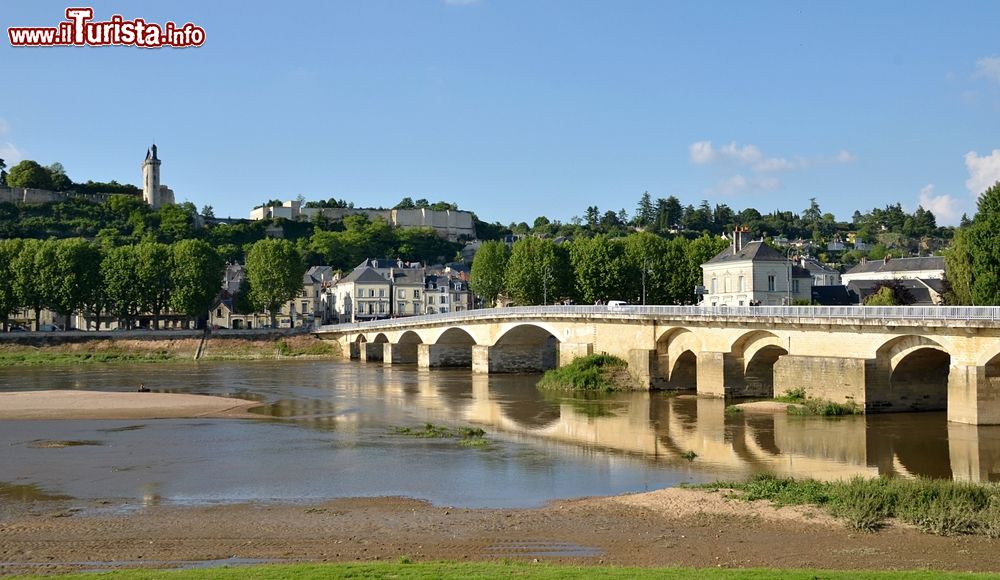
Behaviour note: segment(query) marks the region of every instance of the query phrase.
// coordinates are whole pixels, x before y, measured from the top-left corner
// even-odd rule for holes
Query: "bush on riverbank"
[[[884,525],[886,519],[895,518],[915,525],[925,532],[941,535],[974,534],[1000,539],[1000,486],[993,484],[977,484],[947,480],[878,478],[873,479],[855,478],[848,481],[826,482],[788,479],[762,474],[742,483],[720,482],[701,486],[712,489],[732,489],[742,492],[740,498],[749,501],[763,499],[779,505],[794,505],[811,504],[823,507],[834,516],[846,520],[853,528],[864,531],[875,531]]]
[[[792,404],[786,410],[787,414],[801,416],[841,416],[862,414],[863,409],[853,401],[846,403],[838,403],[823,399],[808,397],[804,388],[795,388],[787,391],[782,395],[774,397],[773,401]]]
[[[627,362],[620,358],[605,354],[597,354],[576,358],[570,364],[560,368],[547,371],[537,385],[540,389],[565,390],[611,391],[632,389],[634,385],[627,371]]]

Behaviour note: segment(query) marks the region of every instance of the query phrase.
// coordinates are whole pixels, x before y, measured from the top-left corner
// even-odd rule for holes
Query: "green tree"
[[[61,163],[56,162],[44,168],[49,172],[50,177],[51,189],[55,191],[66,191],[72,188],[73,184],[71,179],[65,174],[65,169]]]
[[[505,274],[511,250],[502,241],[488,241],[482,243],[475,255],[472,266],[470,280],[470,285],[473,291],[478,295],[491,307],[495,307],[498,298],[504,291]]]
[[[135,273],[140,266],[137,248],[131,245],[110,248],[106,253],[102,261],[101,268],[105,291],[105,297],[108,311],[118,319],[127,328],[131,328],[142,307],[143,299],[140,288],[135,282]]]
[[[645,191],[641,197],[636,209],[635,220],[635,224],[640,227],[647,227],[655,224],[657,214],[650,196],[649,192]]]
[[[973,275],[972,252],[969,244],[970,230],[967,226],[956,229],[952,242],[944,252],[946,277],[948,284],[948,290],[944,297],[947,303],[953,305],[973,305]]]
[[[302,291],[305,268],[299,255],[292,244],[286,240],[276,239],[266,239],[255,243],[248,252],[245,267],[250,289],[250,300],[256,309],[269,311],[272,327],[276,326],[277,313],[282,304],[296,297]]]
[[[159,237],[163,242],[168,243],[195,237],[195,216],[196,212],[194,206],[190,204],[180,204],[176,205],[165,205],[158,210],[159,220]]]
[[[34,322],[36,330],[39,325],[41,309],[44,305],[44,296],[37,283],[36,274],[36,255],[41,251],[42,241],[27,238],[21,245],[19,252],[10,265],[13,272],[13,290],[20,308],[31,308],[34,312]]]
[[[22,239],[0,239],[0,280],[5,281],[0,284],[0,323],[2,328],[6,332],[9,316],[21,306],[15,290],[15,276],[14,263],[21,251]]]
[[[159,329],[161,314],[169,305],[173,291],[173,275],[174,265],[171,247],[165,244],[147,241],[139,244],[135,247],[137,263],[134,281],[139,290],[142,310],[153,315],[152,325],[154,329]]]
[[[898,303],[891,288],[884,286],[865,298],[864,303],[865,306],[896,306]]]
[[[629,299],[633,297],[627,288],[628,266],[625,255],[625,244],[619,239],[614,239],[602,234],[591,238],[579,238],[573,241],[569,250],[570,259],[573,271],[576,294],[583,303],[590,304],[611,299]]]
[[[81,311],[103,284],[100,267],[102,258],[99,248],[94,244],[82,239],[66,239],[55,242],[55,270],[57,282],[53,289],[55,294],[49,298],[49,304],[52,309],[67,317],[67,330],[71,323],[68,317],[76,312]]]
[[[171,276],[172,291],[169,301],[169,306],[173,311],[195,318],[206,314],[220,292],[225,268],[224,260],[209,243],[202,240],[188,239],[171,244],[172,263]],[[275,242],[279,241],[290,248],[297,262],[302,263],[290,242],[283,240],[264,240]],[[301,273],[299,283],[301,288]]]
[[[506,272],[504,285],[511,299],[518,305],[535,305],[554,301],[571,295],[572,274],[568,253],[564,248],[557,246],[550,240],[531,237],[526,237],[514,243]]]
[[[24,160],[11,168],[7,176],[7,183],[9,187],[46,189],[52,189],[53,185],[51,175],[49,171],[36,162],[31,160]]]
[[[969,229],[969,238],[968,242],[972,276],[972,301],[978,305],[1000,305],[1000,182],[997,182],[980,195],[977,206],[978,210]]]

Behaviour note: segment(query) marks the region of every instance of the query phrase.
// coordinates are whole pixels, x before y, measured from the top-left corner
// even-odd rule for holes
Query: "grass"
[[[804,388],[795,388],[787,391],[781,396],[774,397],[774,401],[789,403],[803,403],[806,399],[806,393]]]
[[[420,438],[437,439],[458,439],[458,445],[464,447],[485,449],[490,447],[490,442],[485,437],[485,431],[477,427],[459,427],[453,430],[443,426],[435,425],[431,423],[425,423],[422,428],[400,427],[393,428],[393,432],[397,434]]]
[[[783,395],[777,396],[772,399],[777,402],[788,403],[796,406],[789,406],[786,411],[789,415],[804,416],[835,416],[858,415],[863,414],[863,408],[852,401],[845,403],[838,403],[823,399],[808,397],[804,388],[795,388],[786,391]]]
[[[92,580],[96,577],[117,580],[226,580],[247,579],[252,580],[352,578],[436,579],[469,579],[518,578],[547,580],[594,577],[618,579],[660,579],[667,580],[690,579],[727,580],[732,579],[763,580],[778,577],[794,580],[810,580],[818,578],[833,580],[849,579],[872,580],[978,579],[992,577],[987,574],[926,571],[787,570],[768,568],[744,569],[705,568],[649,568],[604,566],[599,567],[511,562],[507,561],[470,563],[438,562],[413,562],[407,557],[403,557],[396,563],[346,563],[324,564],[263,565],[245,567],[229,567],[172,571],[162,570],[118,570],[98,575],[91,573],[59,576],[66,580]]]
[[[170,353],[112,352],[81,353],[65,352],[34,352],[25,351],[21,352],[0,353],[0,367],[13,366],[35,366],[51,364],[109,363],[124,363],[157,362],[179,360],[176,356]]]
[[[848,481],[826,482],[778,478],[767,474],[756,476],[743,483],[721,482],[700,486],[712,489],[732,489],[742,492],[741,499],[750,500],[764,499],[779,505],[816,505],[824,508],[834,516],[846,520],[854,529],[871,532],[881,528],[889,517],[915,525],[925,532],[941,535],[975,534],[1000,539],[1000,485],[957,482],[948,480],[881,478],[869,479],[855,478]]]
[[[724,410],[725,415],[734,415],[739,414],[743,412],[742,408],[736,405],[727,405]]]
[[[620,358],[611,355],[601,354],[596,354],[576,358],[569,364],[563,367],[547,371],[537,385],[541,389],[599,391],[606,392],[620,390],[627,390],[632,387],[631,383],[627,378],[627,362]]]
[[[307,356],[331,356],[337,353],[330,342],[324,341],[313,342],[303,345],[295,345],[291,344],[286,340],[279,340],[277,347],[277,351],[279,355],[288,357]]]
[[[853,401],[844,404],[821,399],[809,398],[795,406],[791,406],[787,408],[788,415],[805,416],[836,416],[859,415],[863,413],[863,409]]]

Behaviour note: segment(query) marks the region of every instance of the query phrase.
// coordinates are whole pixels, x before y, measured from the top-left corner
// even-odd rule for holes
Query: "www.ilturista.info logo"
[[[189,22],[183,25],[176,25],[173,21],[164,24],[148,23],[142,19],[126,20],[120,15],[113,15],[109,21],[93,22],[93,9],[88,7],[72,7],[65,10],[66,19],[53,27],[8,27],[8,36],[13,47],[31,46],[134,46],[146,48],[173,47],[179,48],[201,46],[205,41],[205,30]]]

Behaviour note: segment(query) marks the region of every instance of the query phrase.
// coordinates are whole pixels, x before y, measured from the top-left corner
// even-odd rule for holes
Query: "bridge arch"
[[[753,330],[742,335],[735,340],[731,348],[727,373],[727,380],[738,387],[733,391],[737,396],[774,397],[774,365],[780,357],[788,354],[787,343],[772,332],[761,330]]]
[[[466,345],[471,347],[476,344],[476,341],[470,333],[463,329],[456,327],[451,327],[446,329],[433,340],[433,344],[442,345]]]
[[[358,343],[363,343],[367,342],[367,337],[363,334],[359,334],[355,339],[353,342]]]
[[[388,337],[383,333],[378,333],[372,341],[373,344],[384,344],[389,342]]]
[[[473,364],[474,370],[478,372],[485,370],[490,373],[531,372],[540,372],[558,367],[558,350],[560,341],[554,332],[539,325],[527,323],[511,326],[498,337],[493,345],[481,350]]]
[[[407,330],[401,334],[398,340],[397,339],[397,344],[420,344],[424,342],[418,333],[412,330]]]
[[[697,367],[698,355],[702,350],[702,345],[696,333],[687,328],[681,327],[675,327],[663,332],[657,340],[656,345],[656,353],[657,357],[656,372],[653,378],[654,386],[666,387],[671,389],[688,390],[697,388]]]
[[[916,335],[906,335],[893,338],[878,348],[866,389],[866,407],[886,411],[926,411],[947,409],[948,383],[952,356],[942,344],[932,339]]]

